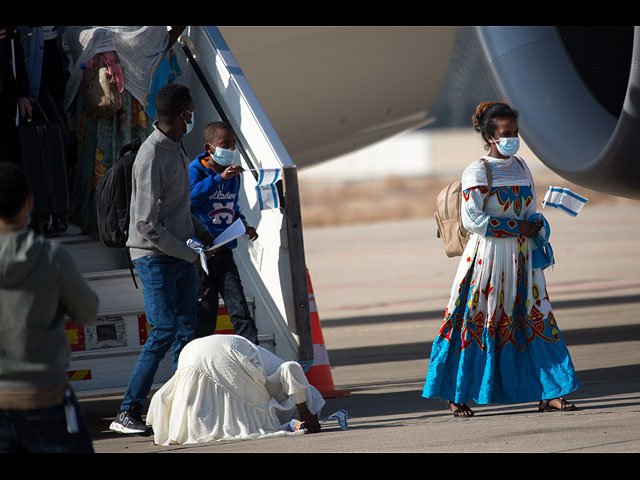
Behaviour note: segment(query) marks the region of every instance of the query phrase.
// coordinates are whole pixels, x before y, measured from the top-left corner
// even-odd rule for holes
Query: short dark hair
[[[166,85],[159,90],[155,100],[158,119],[164,121],[173,121],[189,104],[192,100],[189,88],[180,84],[174,83],[172,84]]]
[[[15,164],[8,162],[0,162],[0,218],[10,219],[16,216],[24,205],[30,192],[30,188],[26,177],[22,170]]]
[[[485,149],[489,149],[488,137],[492,137],[495,135],[496,119],[511,118],[517,120],[519,116],[518,112],[504,102],[482,102],[477,107],[472,119],[474,129],[480,133],[482,138],[486,141]]]
[[[215,139],[218,134],[219,130],[229,130],[233,131],[232,127],[229,123],[222,121],[218,121],[216,122],[212,122],[205,126],[203,133],[203,138],[205,143],[210,143]]]

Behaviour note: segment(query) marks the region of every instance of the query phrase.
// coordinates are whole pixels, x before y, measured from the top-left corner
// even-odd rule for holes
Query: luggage
[[[19,123],[18,128],[19,142],[24,170],[34,197],[34,207],[31,217],[30,228],[45,235],[51,235],[64,232],[67,228],[70,209],[67,176],[66,151],[61,128],[58,124],[49,122],[28,121]]]
[[[34,206],[29,227],[39,233],[47,235],[52,235],[66,231],[70,209],[67,175],[67,165],[66,154],[69,141],[64,141],[62,125],[49,121],[43,109],[37,104],[45,120],[20,122],[16,112],[16,120],[22,164],[34,198]],[[13,74],[16,79],[16,59],[14,39],[11,39]]]

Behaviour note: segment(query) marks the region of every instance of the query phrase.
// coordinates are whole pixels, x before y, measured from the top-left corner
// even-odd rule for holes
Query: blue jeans
[[[74,433],[68,433],[64,404],[40,409],[24,410],[0,410],[0,453],[94,453],[92,442],[86,421],[75,395],[72,394],[68,401],[75,409],[78,431]]]
[[[144,305],[147,321],[151,327],[147,338],[130,378],[121,409],[126,410],[133,406],[139,408],[149,393],[158,367],[167,352],[171,349],[173,369],[177,368],[179,355],[182,349],[194,336],[197,307],[197,285],[194,265],[180,259],[165,255],[151,255],[133,260],[143,288]]]
[[[222,297],[236,335],[242,336],[258,346],[258,334],[255,322],[251,316],[237,268],[233,256],[232,250],[226,248],[211,257],[207,263],[209,274],[203,273],[203,278],[198,283],[198,291],[199,305],[196,332],[196,337],[211,335],[216,330],[218,306],[218,294]]]

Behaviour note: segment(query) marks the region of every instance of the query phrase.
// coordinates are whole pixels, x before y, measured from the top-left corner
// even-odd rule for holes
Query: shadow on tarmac
[[[325,415],[344,407],[351,417],[360,420],[349,429],[389,428],[418,420],[442,418],[449,413],[443,400],[421,398],[424,377],[405,380],[395,380],[359,385],[335,386],[339,389],[346,388],[351,392],[351,396],[326,400]],[[567,397],[575,402],[580,410],[627,407],[637,408],[640,404],[640,395],[630,395],[638,392],[637,380],[640,376],[640,365],[636,364],[576,371],[580,389]],[[338,349],[329,349],[328,353],[332,366],[352,366],[388,362],[425,361],[425,372],[431,348],[431,341],[401,344]],[[640,340],[640,325],[603,326],[595,328],[571,329],[561,332],[568,346],[604,344]],[[82,402],[83,408],[88,419],[94,441],[114,437],[108,428],[121,403],[121,397]],[[333,319],[325,322],[332,327],[339,326],[440,318],[442,311],[424,311],[389,315]],[[513,405],[483,405],[477,406],[470,402],[470,406],[484,417],[492,416],[530,414],[537,412],[537,403]],[[554,309],[626,303],[640,303],[640,295],[592,299],[560,301],[554,303]],[[589,400],[589,406],[579,405],[581,400]]]
[[[436,310],[411,312],[380,315],[338,318],[321,321],[327,326],[334,327],[365,325],[403,321],[428,320],[439,319],[443,319],[445,308]],[[633,303],[640,303],[640,295],[627,295],[621,296],[589,298],[573,300],[556,300],[551,302],[554,310],[558,310],[566,308],[581,308],[611,305],[619,305]]]

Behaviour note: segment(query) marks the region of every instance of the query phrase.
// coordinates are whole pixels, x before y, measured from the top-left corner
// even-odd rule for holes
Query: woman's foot
[[[568,411],[572,411],[578,409],[575,405],[561,397],[559,397],[549,400],[541,400],[538,406],[538,410],[542,412],[543,411],[545,412],[555,410]]]
[[[474,412],[464,403],[461,404],[452,402],[446,399],[446,404],[452,413],[454,417],[474,417]]]

